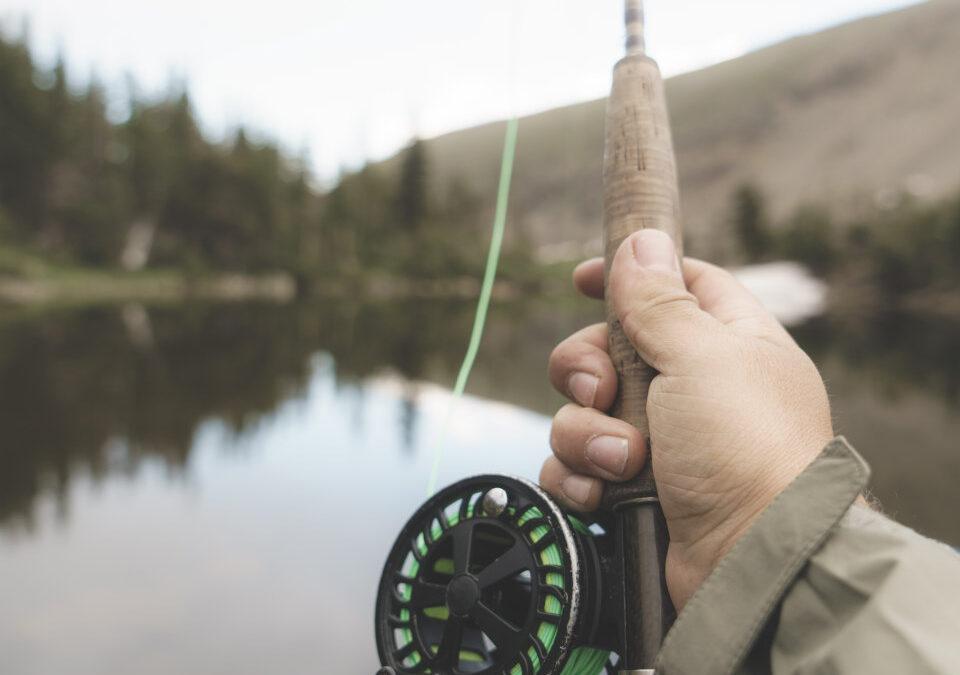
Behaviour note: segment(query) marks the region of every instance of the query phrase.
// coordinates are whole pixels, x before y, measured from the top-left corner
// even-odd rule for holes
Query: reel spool
[[[614,546],[610,523],[581,519],[564,511],[537,485],[516,477],[492,474],[472,477],[449,486],[428,500],[408,521],[393,546],[383,570],[376,604],[376,640],[383,674],[424,673],[439,675],[594,675],[614,673],[617,623],[603,608],[616,607],[610,573]]]

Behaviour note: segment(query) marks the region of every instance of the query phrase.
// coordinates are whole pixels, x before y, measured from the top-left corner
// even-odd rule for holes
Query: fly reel
[[[380,582],[376,608],[376,639],[383,674],[428,673],[439,675],[595,675],[614,672],[617,620],[604,609],[615,607],[611,568],[614,547],[611,524],[602,522],[603,515],[586,521],[562,510],[541,488],[521,478],[492,474],[468,478],[445,489],[427,501],[407,523],[390,551]]]

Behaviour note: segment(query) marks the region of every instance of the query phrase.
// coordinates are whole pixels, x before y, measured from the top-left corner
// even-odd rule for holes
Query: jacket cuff
[[[843,437],[837,437],[828,444],[817,458],[769,505],[689,600],[666,637],[656,661],[656,672],[660,675],[682,674],[725,675],[732,672],[744,659],[775,608],[804,565],[825,540],[866,485],[869,478],[869,467]]]

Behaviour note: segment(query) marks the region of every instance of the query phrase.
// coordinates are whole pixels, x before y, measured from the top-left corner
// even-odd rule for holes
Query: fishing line
[[[502,157],[493,230],[482,285],[467,351],[458,373],[451,400],[441,431],[439,442],[434,453],[426,496],[431,497],[435,494],[441,460],[450,426],[476,358],[485,325],[502,246],[517,142],[519,119],[515,115],[507,122]],[[596,675],[603,672],[609,661],[610,651],[583,646],[573,650],[563,670],[562,675]],[[544,563],[556,569],[562,568],[561,552],[556,546],[550,546],[541,553]],[[541,642],[552,645],[556,638],[557,628],[547,624],[541,624],[537,637]],[[531,647],[530,654],[534,673],[541,669],[535,650]],[[410,643],[412,636],[408,629],[402,629],[399,636],[403,642],[402,647]],[[532,509],[519,522],[542,514],[536,509]],[[522,675],[522,667],[518,665],[509,670],[510,675]],[[423,542],[422,554],[426,554],[426,540],[420,535],[417,542]],[[534,536],[542,536],[545,526],[534,529]],[[557,605],[554,611],[560,612],[559,600],[551,599]],[[418,565],[414,562],[412,572],[416,575]],[[582,533],[589,537],[589,531],[583,528]],[[461,657],[467,658],[467,652],[461,652]],[[473,515],[471,505],[469,516]]]
[[[519,118],[515,116],[507,122],[502,158],[493,231],[487,258],[486,266],[468,348],[457,377],[449,408],[443,424],[439,441],[434,454],[427,489],[427,497],[435,494],[440,464],[449,428],[458,403],[462,397],[466,383],[474,363],[478,351],[484,328],[501,251],[517,141]]]

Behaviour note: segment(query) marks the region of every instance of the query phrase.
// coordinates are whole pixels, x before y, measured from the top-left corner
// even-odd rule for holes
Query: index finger
[[[733,328],[739,332],[755,335],[772,337],[778,340],[792,341],[787,332],[755,296],[751,293],[728,271],[706,262],[691,258],[685,258],[683,270],[685,282],[689,290],[697,299],[702,309],[724,324]]]
[[[604,295],[604,263],[603,259],[598,257],[580,263],[573,271],[573,282],[578,291],[590,298],[599,299],[603,299]]]
[[[787,333],[754,296],[748,291],[726,270],[694,258],[683,258],[683,277],[688,290],[696,297],[702,309],[726,325],[731,325],[748,332],[773,335],[781,339],[787,339]],[[594,258],[579,264],[573,272],[574,285],[581,293],[590,298],[604,299],[604,262],[602,258]]]

